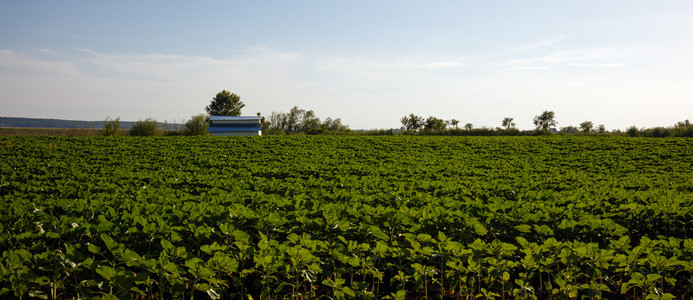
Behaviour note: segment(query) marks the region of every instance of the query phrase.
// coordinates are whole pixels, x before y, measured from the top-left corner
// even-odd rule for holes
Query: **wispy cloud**
[[[577,88],[581,88],[587,86],[588,84],[584,82],[578,81],[561,81],[560,84],[568,86]]]
[[[518,47],[494,56],[504,56],[518,53],[533,49],[541,48],[553,45],[567,38],[567,35],[562,35],[557,37],[542,41],[530,44],[523,45]]]
[[[466,64],[462,62],[458,61],[440,61],[438,62],[426,63],[418,66],[418,68],[431,69],[452,68],[462,67],[466,66]]]
[[[625,66],[627,64],[619,63],[572,63],[568,63],[569,66],[583,67],[594,68],[612,68]]]
[[[501,65],[511,66],[515,67],[522,66],[538,66],[545,67],[559,65],[567,65],[581,67],[596,67],[607,68],[620,67],[625,65],[625,63],[613,61],[626,61],[642,57],[650,50],[647,46],[637,45],[632,46],[596,47],[589,48],[560,50],[545,55],[523,58],[510,59],[499,63]]]
[[[551,69],[549,67],[531,66],[516,66],[518,67],[514,67],[514,69],[519,70],[536,70],[540,71],[549,70]]]
[[[40,49],[37,51],[47,54],[56,54],[57,52],[51,49],[43,48],[41,49]]]
[[[76,39],[87,41],[113,42],[120,43],[140,43],[138,44],[147,43],[154,43],[177,44],[182,44],[185,42],[173,40],[159,39],[140,39],[129,37],[125,38],[119,37],[99,36],[89,35],[65,35],[65,38]]]
[[[168,79],[178,78],[189,75],[192,70],[199,67],[212,65],[223,66],[225,62],[215,60],[211,58],[202,56],[186,56],[162,54],[118,55],[112,55],[101,53],[87,49],[80,49],[78,50],[89,55],[82,58],[87,67],[92,68],[96,68],[97,72],[109,74],[118,73],[143,76],[151,78]]]
[[[190,56],[154,53],[134,55],[114,55],[97,52],[89,49],[79,49],[86,54],[81,60],[86,67],[93,69],[98,73],[107,75],[120,73],[125,75],[145,77],[150,79],[167,80],[181,80],[193,77],[220,76],[230,76],[230,74],[246,74],[250,76],[261,73],[268,78],[275,77],[284,72],[292,65],[300,63],[302,59],[300,53],[284,52],[263,48],[256,48],[252,51],[240,52],[230,58],[218,59],[205,56]]]
[[[71,76],[80,75],[81,73],[80,69],[72,63],[68,62],[55,61],[42,59],[26,53],[9,50],[4,50],[0,49],[0,69],[8,69],[17,74],[26,74],[49,75],[53,76],[57,75],[62,76]],[[40,52],[46,53],[46,50],[40,50]]]

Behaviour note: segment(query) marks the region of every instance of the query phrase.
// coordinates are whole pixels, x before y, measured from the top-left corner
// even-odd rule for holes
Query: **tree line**
[[[245,105],[237,94],[222,90],[213,97],[209,105],[205,107],[206,114],[195,115],[185,122],[180,130],[169,129],[164,122],[161,126],[153,117],[135,122],[127,132],[131,136],[191,135],[208,135],[209,116],[240,116],[242,109]],[[288,112],[272,112],[268,118],[262,118],[262,134],[276,135],[299,134],[346,134],[350,132],[349,126],[342,123],[340,118],[327,118],[321,121],[312,110],[299,109],[296,105]],[[109,136],[119,135],[121,125],[120,118],[113,119],[107,118],[103,124],[102,135]],[[258,112],[256,116],[262,116]]]
[[[432,116],[425,118],[412,113],[401,118],[400,121],[402,125],[400,129],[402,134],[429,135],[475,135],[479,136],[502,135],[547,135],[551,134],[574,135],[610,135],[638,137],[693,137],[693,124],[688,120],[678,122],[670,127],[638,128],[634,126],[629,127],[625,132],[620,130],[608,131],[603,124],[596,125],[591,121],[585,121],[576,126],[569,125],[558,129],[554,111],[546,110],[534,117],[533,122],[535,129],[521,131],[515,127],[514,118],[510,117],[503,118],[500,127],[491,128],[487,127],[475,128],[472,123],[466,123],[460,127],[460,121],[455,119],[445,120]],[[395,134],[391,130],[389,134]]]
[[[356,134],[379,135],[399,134],[420,135],[473,135],[480,136],[503,135],[545,135],[552,134],[575,135],[616,135],[636,137],[693,137],[693,124],[688,120],[678,122],[670,127],[639,128],[632,126],[623,131],[618,130],[608,131],[603,124],[596,125],[591,121],[585,121],[576,126],[571,125],[556,129],[557,123],[554,111],[546,110],[533,118],[534,130],[520,130],[516,128],[513,117],[506,117],[502,119],[501,126],[493,128],[485,127],[476,128],[471,122],[460,125],[460,121],[455,119],[445,120],[432,116],[425,118],[412,113],[401,118],[402,127],[398,129],[362,131],[353,131],[338,118],[327,118],[322,120],[316,116],[314,111],[302,109],[295,106],[288,112],[272,112],[268,118],[262,118],[262,133],[266,135],[321,134]],[[173,135],[208,135],[209,116],[240,116],[245,105],[237,94],[222,90],[213,97],[209,105],[205,107],[206,114],[193,115],[183,126],[181,130],[169,130],[166,123],[160,124],[152,118],[135,122],[128,132],[129,135],[138,136]],[[102,133],[109,136],[119,134],[120,122],[119,117],[113,120],[107,118],[104,122]]]

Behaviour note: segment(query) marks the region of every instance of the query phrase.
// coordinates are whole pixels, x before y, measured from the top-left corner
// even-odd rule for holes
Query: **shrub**
[[[102,133],[103,136],[112,136],[117,135],[121,125],[120,123],[120,119],[118,116],[115,120],[111,120],[110,117],[104,121]]]
[[[567,127],[562,127],[560,131],[565,134],[575,134],[579,132],[579,130],[577,127],[573,126],[565,126]]]
[[[683,137],[693,137],[693,124],[691,124],[689,120],[686,120],[682,122],[678,122],[674,127],[672,131],[672,136]]]
[[[184,124],[183,133],[185,135],[208,135],[208,126],[207,116],[204,114],[200,114],[195,116],[194,116]]]
[[[668,128],[662,127],[655,127],[645,130],[643,133],[644,136],[653,137],[666,137],[670,136],[670,131]]]
[[[677,127],[673,129],[673,131],[672,136],[681,137],[693,137],[693,126],[688,126],[684,127]]]
[[[135,123],[130,130],[129,133],[132,136],[156,136],[161,134],[160,130],[159,130],[157,121],[151,118],[144,120],[140,120]]]

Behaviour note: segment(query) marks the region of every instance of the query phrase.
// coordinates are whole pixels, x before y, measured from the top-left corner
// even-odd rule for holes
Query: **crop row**
[[[20,297],[214,298],[354,298],[549,298],[602,297],[615,298],[685,298],[693,295],[693,240],[690,229],[693,214],[691,141],[684,139],[649,139],[534,137],[464,138],[428,137],[271,137],[230,139],[208,138],[15,138],[0,139],[0,197],[0,250],[0,295]]]

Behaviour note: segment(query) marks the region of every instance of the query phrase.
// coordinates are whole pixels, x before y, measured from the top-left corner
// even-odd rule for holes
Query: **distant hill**
[[[98,129],[103,128],[104,121],[87,121],[73,120],[51,119],[32,118],[14,117],[0,117],[0,127],[36,128],[70,128],[91,129],[89,128]],[[121,121],[121,129],[130,129],[136,123],[132,121]],[[168,123],[168,129],[177,129],[182,128],[182,124]],[[163,123],[159,121],[160,127]]]

